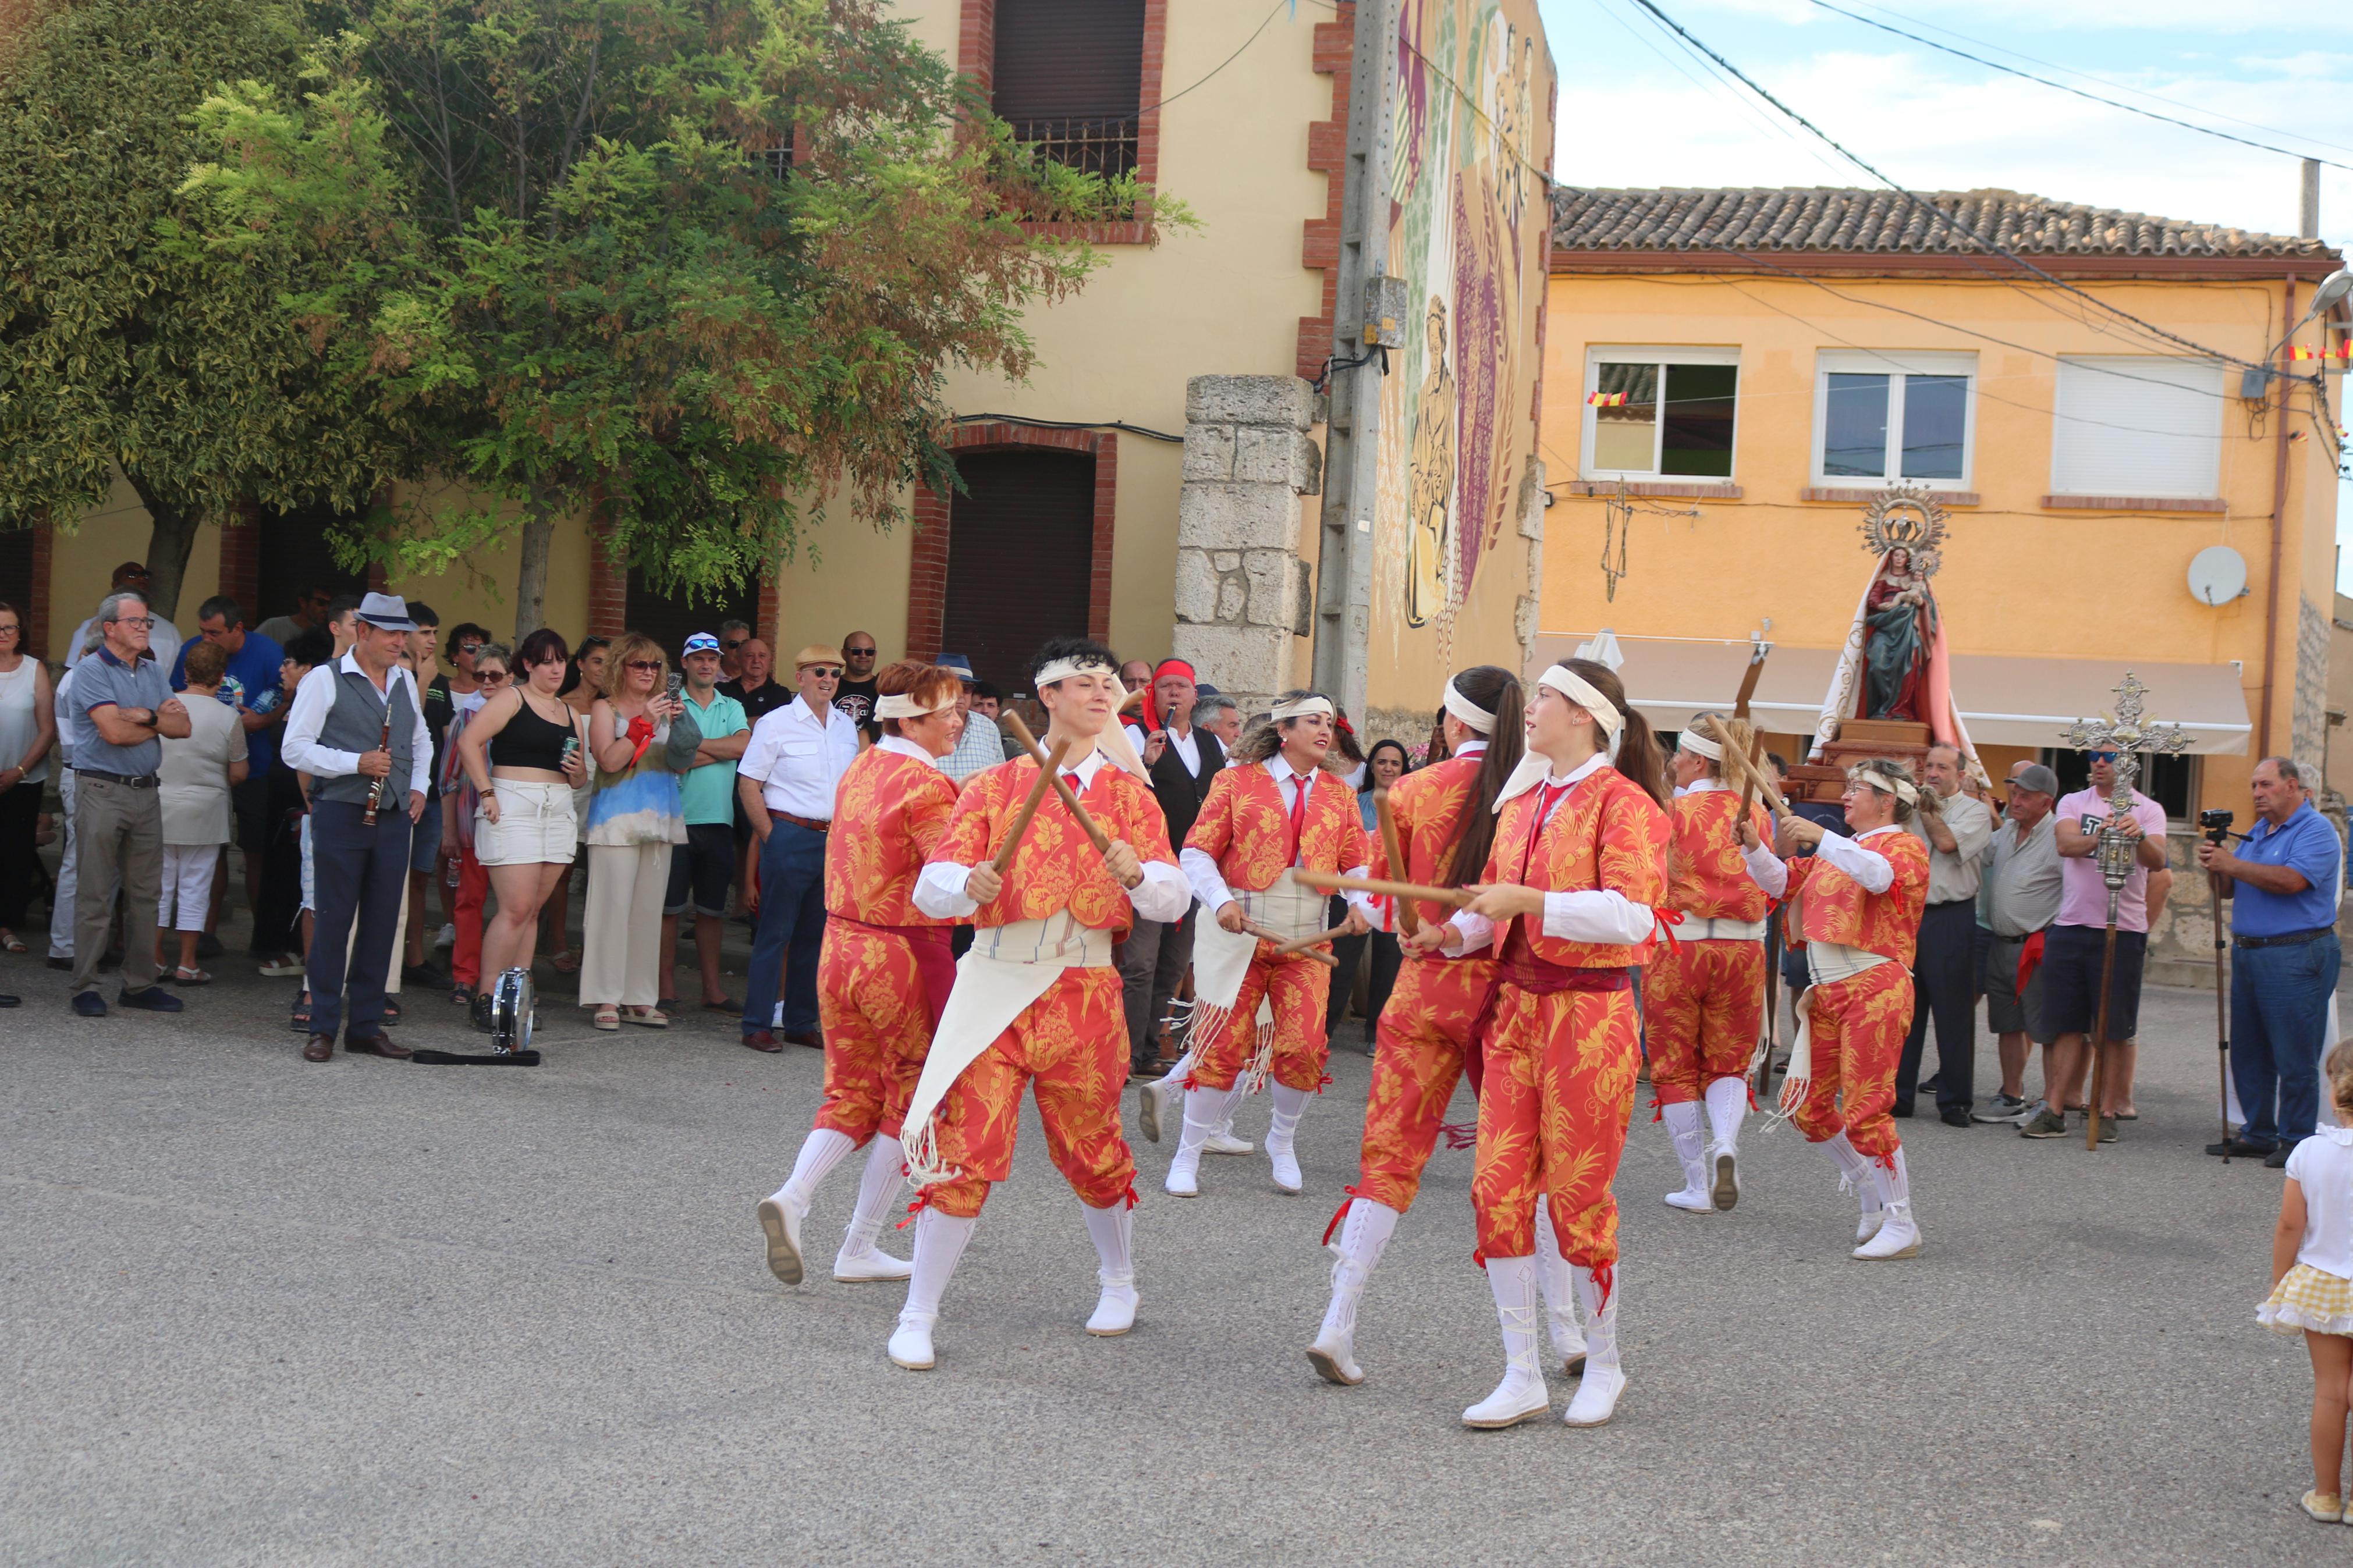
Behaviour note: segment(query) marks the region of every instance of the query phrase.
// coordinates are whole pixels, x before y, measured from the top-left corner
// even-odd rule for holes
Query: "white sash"
[[[1677,940],[1685,942],[1699,941],[1762,941],[1767,933],[1767,921],[1761,920],[1746,921],[1724,917],[1705,917],[1687,916],[1682,924],[1674,928]]]

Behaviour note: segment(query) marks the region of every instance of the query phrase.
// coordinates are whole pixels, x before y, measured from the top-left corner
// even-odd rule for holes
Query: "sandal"
[[[25,942],[12,931],[0,928],[0,950],[10,953],[22,954],[28,951]]]
[[[212,979],[208,973],[200,968],[194,969],[174,966],[171,983],[181,985],[203,985],[210,983]]]
[[[621,1021],[637,1026],[657,1028],[666,1028],[670,1022],[670,1017],[657,1007],[641,1007],[630,1009],[621,1014]]]
[[[581,963],[580,956],[568,949],[552,956],[549,961],[553,968],[561,973],[573,973],[579,970]]]
[[[308,1033],[311,1018],[311,1003],[306,993],[293,1009],[290,1019],[290,1027],[296,1032]]]
[[[592,1026],[602,1031],[617,1031],[620,1025],[620,1016],[617,1009],[611,1005],[603,1005],[596,1009],[592,1018]]]

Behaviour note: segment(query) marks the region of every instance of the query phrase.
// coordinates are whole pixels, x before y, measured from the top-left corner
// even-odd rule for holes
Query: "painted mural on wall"
[[[1529,0],[1403,0],[1397,39],[1398,84],[1393,141],[1388,270],[1405,279],[1413,319],[1384,384],[1378,514],[1383,531],[1375,570],[1376,626],[1388,627],[1388,647],[1374,648],[1375,702],[1420,699],[1382,691],[1381,666],[1397,674],[1481,659],[1516,665],[1511,606],[1527,590],[1525,552],[1495,548],[1512,527],[1536,451],[1535,417],[1548,241],[1543,177],[1552,143],[1554,74],[1540,23]]]

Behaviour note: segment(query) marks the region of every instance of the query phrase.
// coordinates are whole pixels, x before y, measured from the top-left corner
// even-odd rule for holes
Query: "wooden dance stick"
[[[1764,775],[1760,765],[1736,747],[1725,744],[1723,761],[1743,775],[1744,790],[1753,788],[1777,815],[1788,812],[1788,805],[1780,794]],[[1722,731],[1716,733],[1721,738]]]
[[[1402,875],[1409,869],[1400,848],[1400,839],[1389,801],[1388,789],[1382,787],[1374,791],[1377,819],[1388,863],[1394,872]],[[1399,925],[1402,934],[1409,937],[1418,934],[1420,920],[1410,900],[1399,900],[1398,905]]]
[[[1018,712],[1008,713],[1003,717],[1017,739],[1034,760],[1040,763],[1044,775],[1099,853],[1107,853],[1111,840],[1086,811],[1062,776],[1060,762],[1069,742],[1060,742],[1052,758],[1047,757]]]
[[[1352,877],[1300,868],[1293,870],[1293,880],[1320,890],[1342,892],[1354,891],[1389,895],[1404,900],[1419,900],[1445,904],[1456,908],[1467,908],[1478,896],[1466,889],[1450,889],[1388,879]]]
[[[1044,770],[1034,784],[1014,819],[1007,839],[990,863],[994,870],[1001,877],[1006,873],[1049,787],[1070,742],[1066,739],[1058,742],[1050,758],[1046,759]]]
[[[1303,953],[1310,958],[1326,962],[1336,967],[1337,959],[1332,955],[1311,951],[1320,943],[1348,934],[1346,927],[1335,927],[1323,932],[1286,940],[1275,939],[1277,942],[1271,956],[1282,957]]]

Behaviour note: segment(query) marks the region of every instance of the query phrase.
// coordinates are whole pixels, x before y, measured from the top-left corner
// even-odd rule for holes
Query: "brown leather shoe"
[[[301,1052],[304,1060],[313,1062],[326,1062],[332,1059],[334,1045],[334,1037],[324,1034],[311,1034]]]
[[[742,1042],[746,1047],[765,1053],[774,1054],[782,1052],[782,1046],[769,1030],[761,1030],[742,1036]]]
[[[782,1037],[785,1042],[822,1051],[824,1047],[824,1042],[820,1032],[813,1030],[788,1032]]]
[[[379,1033],[373,1035],[346,1034],[343,1048],[350,1054],[372,1054],[389,1059],[407,1059],[412,1054],[409,1048],[394,1043],[388,1036]]]

